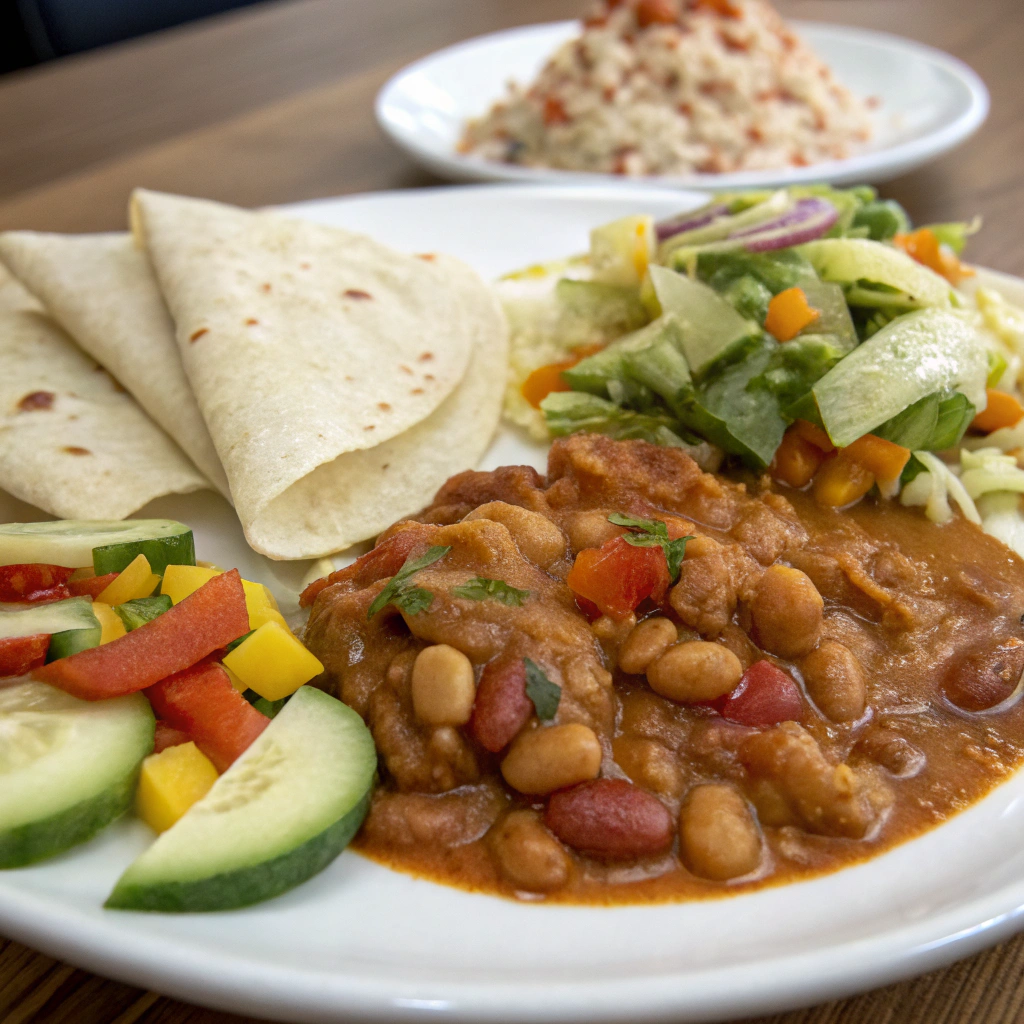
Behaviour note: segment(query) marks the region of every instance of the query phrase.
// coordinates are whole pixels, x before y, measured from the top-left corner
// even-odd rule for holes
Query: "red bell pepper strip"
[[[159,753],[170,747],[184,744],[191,741],[191,737],[186,733],[172,727],[163,721],[157,720],[155,724],[154,746],[153,753]]]
[[[803,704],[799,690],[793,679],[785,672],[768,660],[761,660],[752,664],[744,673],[737,687],[728,695],[715,705],[725,719],[736,723],[754,727],[768,727],[787,721],[800,721],[803,711]]]
[[[26,637],[10,638],[0,640],[0,677],[23,675],[44,665],[50,642],[50,634],[38,634]]]
[[[205,661],[157,683],[146,691],[157,717],[172,728],[185,732],[212,762],[219,772],[223,772],[240,756],[268,725],[270,720],[254,708],[231,684],[225,671],[219,664]]]
[[[214,577],[171,609],[114,641],[52,662],[34,672],[34,677],[86,700],[99,700],[139,691],[191,666],[250,630],[244,592],[238,571],[232,570]]]
[[[617,619],[626,618],[648,596],[658,603],[663,599],[670,583],[667,561],[661,546],[641,547],[631,545],[621,536],[607,541],[599,548],[590,548],[579,551],[567,578],[568,585],[579,598],[583,598],[597,606],[602,613]]]
[[[93,575],[67,581],[67,588],[71,596],[90,596],[94,601],[119,574],[115,571],[101,576]]]
[[[39,563],[0,565],[0,602],[28,602],[32,603],[59,600],[72,596],[65,584],[74,570],[61,566]]]

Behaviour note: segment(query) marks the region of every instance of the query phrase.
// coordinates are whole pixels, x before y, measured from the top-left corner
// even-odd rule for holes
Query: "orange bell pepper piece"
[[[792,340],[803,330],[821,316],[820,311],[810,306],[803,290],[797,286],[785,290],[774,296],[769,304],[765,325],[765,329],[781,342]]]
[[[1015,426],[1024,416],[1024,407],[1013,395],[993,389],[987,389],[987,407],[973,419],[971,427],[984,433],[990,433],[998,429]]]
[[[868,471],[877,479],[887,482],[897,480],[912,455],[909,449],[872,434],[866,434],[841,450],[841,458],[859,465]]]
[[[844,507],[854,503],[864,496],[875,482],[874,475],[858,463],[837,454],[827,459],[814,479],[813,492],[816,499],[822,504],[834,507]]]
[[[775,454],[771,469],[772,476],[777,480],[796,488],[804,487],[814,476],[826,458],[826,453],[805,438],[792,426],[786,433]]]
[[[834,451],[835,447],[824,429],[807,420],[797,419],[790,428],[796,435],[816,447],[824,453],[829,454]]]
[[[568,359],[539,367],[528,376],[521,387],[521,394],[534,408],[538,408],[545,397],[552,392],[562,392],[572,390],[562,377],[562,372],[573,367],[585,358],[601,350],[605,346],[598,344],[577,347],[573,352],[573,356]]]
[[[975,271],[961,263],[957,255],[951,251],[942,248],[938,238],[931,229],[923,228],[910,233],[898,233],[893,240],[896,245],[918,262],[939,274],[955,285],[965,277],[974,276]]]

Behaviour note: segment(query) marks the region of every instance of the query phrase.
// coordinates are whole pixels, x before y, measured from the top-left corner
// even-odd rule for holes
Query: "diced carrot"
[[[871,473],[878,480],[887,482],[896,480],[902,473],[911,455],[910,449],[871,434],[866,434],[841,450],[842,458],[858,464]]]
[[[774,478],[792,487],[801,488],[808,484],[826,458],[826,454],[815,445],[810,443],[791,428],[786,433],[775,454],[771,469],[771,473]]]
[[[191,738],[188,734],[171,726],[162,720],[157,720],[155,725],[154,746],[154,753],[159,753],[168,748],[190,742]]]
[[[893,240],[895,244],[918,262],[941,275],[955,285],[965,277],[974,276],[975,271],[961,263],[958,256],[950,250],[943,248],[934,232],[926,227],[910,233],[898,233]]]
[[[203,662],[162,680],[145,690],[158,718],[174,729],[186,732],[199,749],[211,760],[219,772],[224,772],[269,725],[269,719],[260,713],[234,689],[222,667],[217,663]],[[160,617],[174,613],[173,609]]]
[[[973,429],[987,434],[1001,428],[1015,426],[1024,416],[1024,407],[1013,395],[990,388],[987,392],[987,404],[985,409],[975,417],[971,425]]]
[[[50,634],[37,634],[32,636],[0,639],[0,677],[17,676],[23,675],[44,664],[50,641]]]
[[[718,14],[723,17],[738,19],[742,17],[742,9],[729,0],[695,0],[694,5],[695,9],[699,10],[703,9]]]
[[[578,598],[583,598],[597,606],[602,613],[617,619],[626,618],[648,596],[657,602],[663,598],[668,588],[670,580],[665,554],[661,546],[641,547],[630,544],[619,535],[606,542],[599,548],[584,549],[579,552],[565,582]]]
[[[91,574],[69,579],[67,586],[70,596],[88,596],[94,600],[116,579],[118,572],[113,572],[98,577],[90,570]]]
[[[538,408],[545,397],[552,392],[561,392],[571,390],[570,385],[562,378],[562,372],[575,366],[583,359],[601,350],[603,345],[586,345],[575,349],[571,358],[540,367],[532,372],[521,386],[521,394],[534,408]]]
[[[836,449],[825,430],[812,422],[798,418],[792,425],[790,429],[795,434],[816,447],[828,455]]]
[[[636,15],[638,26],[642,29],[654,24],[670,25],[676,23],[680,14],[672,0],[639,0],[636,9]]]
[[[568,122],[569,118],[566,110],[561,100],[554,96],[550,95],[544,99],[543,115],[545,124],[548,125],[562,124]]]
[[[798,287],[793,287],[776,294],[769,303],[768,312],[765,322],[765,329],[781,342],[792,340],[803,330],[821,316],[820,311],[810,306],[803,290]]]
[[[249,631],[249,622],[244,593],[238,571],[233,570],[214,578],[169,610],[112,642],[65,657],[35,670],[34,677],[86,700],[98,700],[138,691],[191,666]]]
[[[36,603],[64,599],[71,596],[65,584],[74,570],[61,566],[39,563],[0,565],[0,601]]]
[[[862,466],[837,454],[826,460],[814,479],[813,492],[816,499],[822,504],[834,507],[844,507],[857,501],[864,496],[875,482],[873,474]]]

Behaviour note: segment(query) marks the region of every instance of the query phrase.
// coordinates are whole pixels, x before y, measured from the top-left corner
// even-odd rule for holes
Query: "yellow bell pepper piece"
[[[112,606],[122,604],[128,601],[149,597],[160,583],[160,576],[152,572],[150,564],[144,554],[140,554],[97,596],[96,601]]]
[[[215,767],[192,741],[168,748],[159,753],[148,756],[143,762],[136,794],[136,812],[149,826],[159,833],[166,831],[186,813],[190,807],[206,795],[218,777]]]
[[[255,630],[268,621],[273,621],[288,629],[287,622],[281,614],[275,600],[267,587],[258,583],[242,580],[249,620],[250,630]]]
[[[220,570],[198,566],[184,565],[167,565],[161,585],[161,593],[170,596],[174,605],[189,596],[211,579],[220,574]]]
[[[100,645],[105,644],[126,634],[126,629],[123,622],[110,605],[94,600],[92,607],[95,615],[101,627],[101,634]]]
[[[221,667],[227,675],[232,686],[238,692],[243,693],[248,687],[235,673],[222,662]]]
[[[323,665],[292,633],[275,621],[265,623],[223,659],[223,663],[249,688],[270,701],[279,700],[289,695],[324,671]]]

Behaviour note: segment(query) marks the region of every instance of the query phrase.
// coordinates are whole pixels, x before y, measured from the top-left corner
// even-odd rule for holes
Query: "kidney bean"
[[[964,710],[976,712],[988,709],[1008,698],[1016,687],[1024,670],[1024,641],[1017,638],[1008,638],[992,649],[974,650],[961,659],[953,662],[946,671],[943,686],[944,693],[951,702]]]
[[[525,662],[521,659],[492,661],[485,665],[478,685],[470,726],[471,733],[478,743],[493,754],[505,748],[531,718],[534,708],[526,692]]]
[[[626,781],[618,779],[595,779],[555,793],[550,797],[544,820],[549,830],[568,846],[592,856],[614,860],[622,860],[655,855],[665,851],[671,845],[673,834],[672,817],[662,803],[650,794]]]
[[[798,721],[802,718],[803,706],[801,696],[795,682],[789,675],[767,660],[760,660],[751,665],[743,674],[736,689],[721,701],[716,701],[714,705],[726,720],[753,727],[768,727],[787,721]]]

